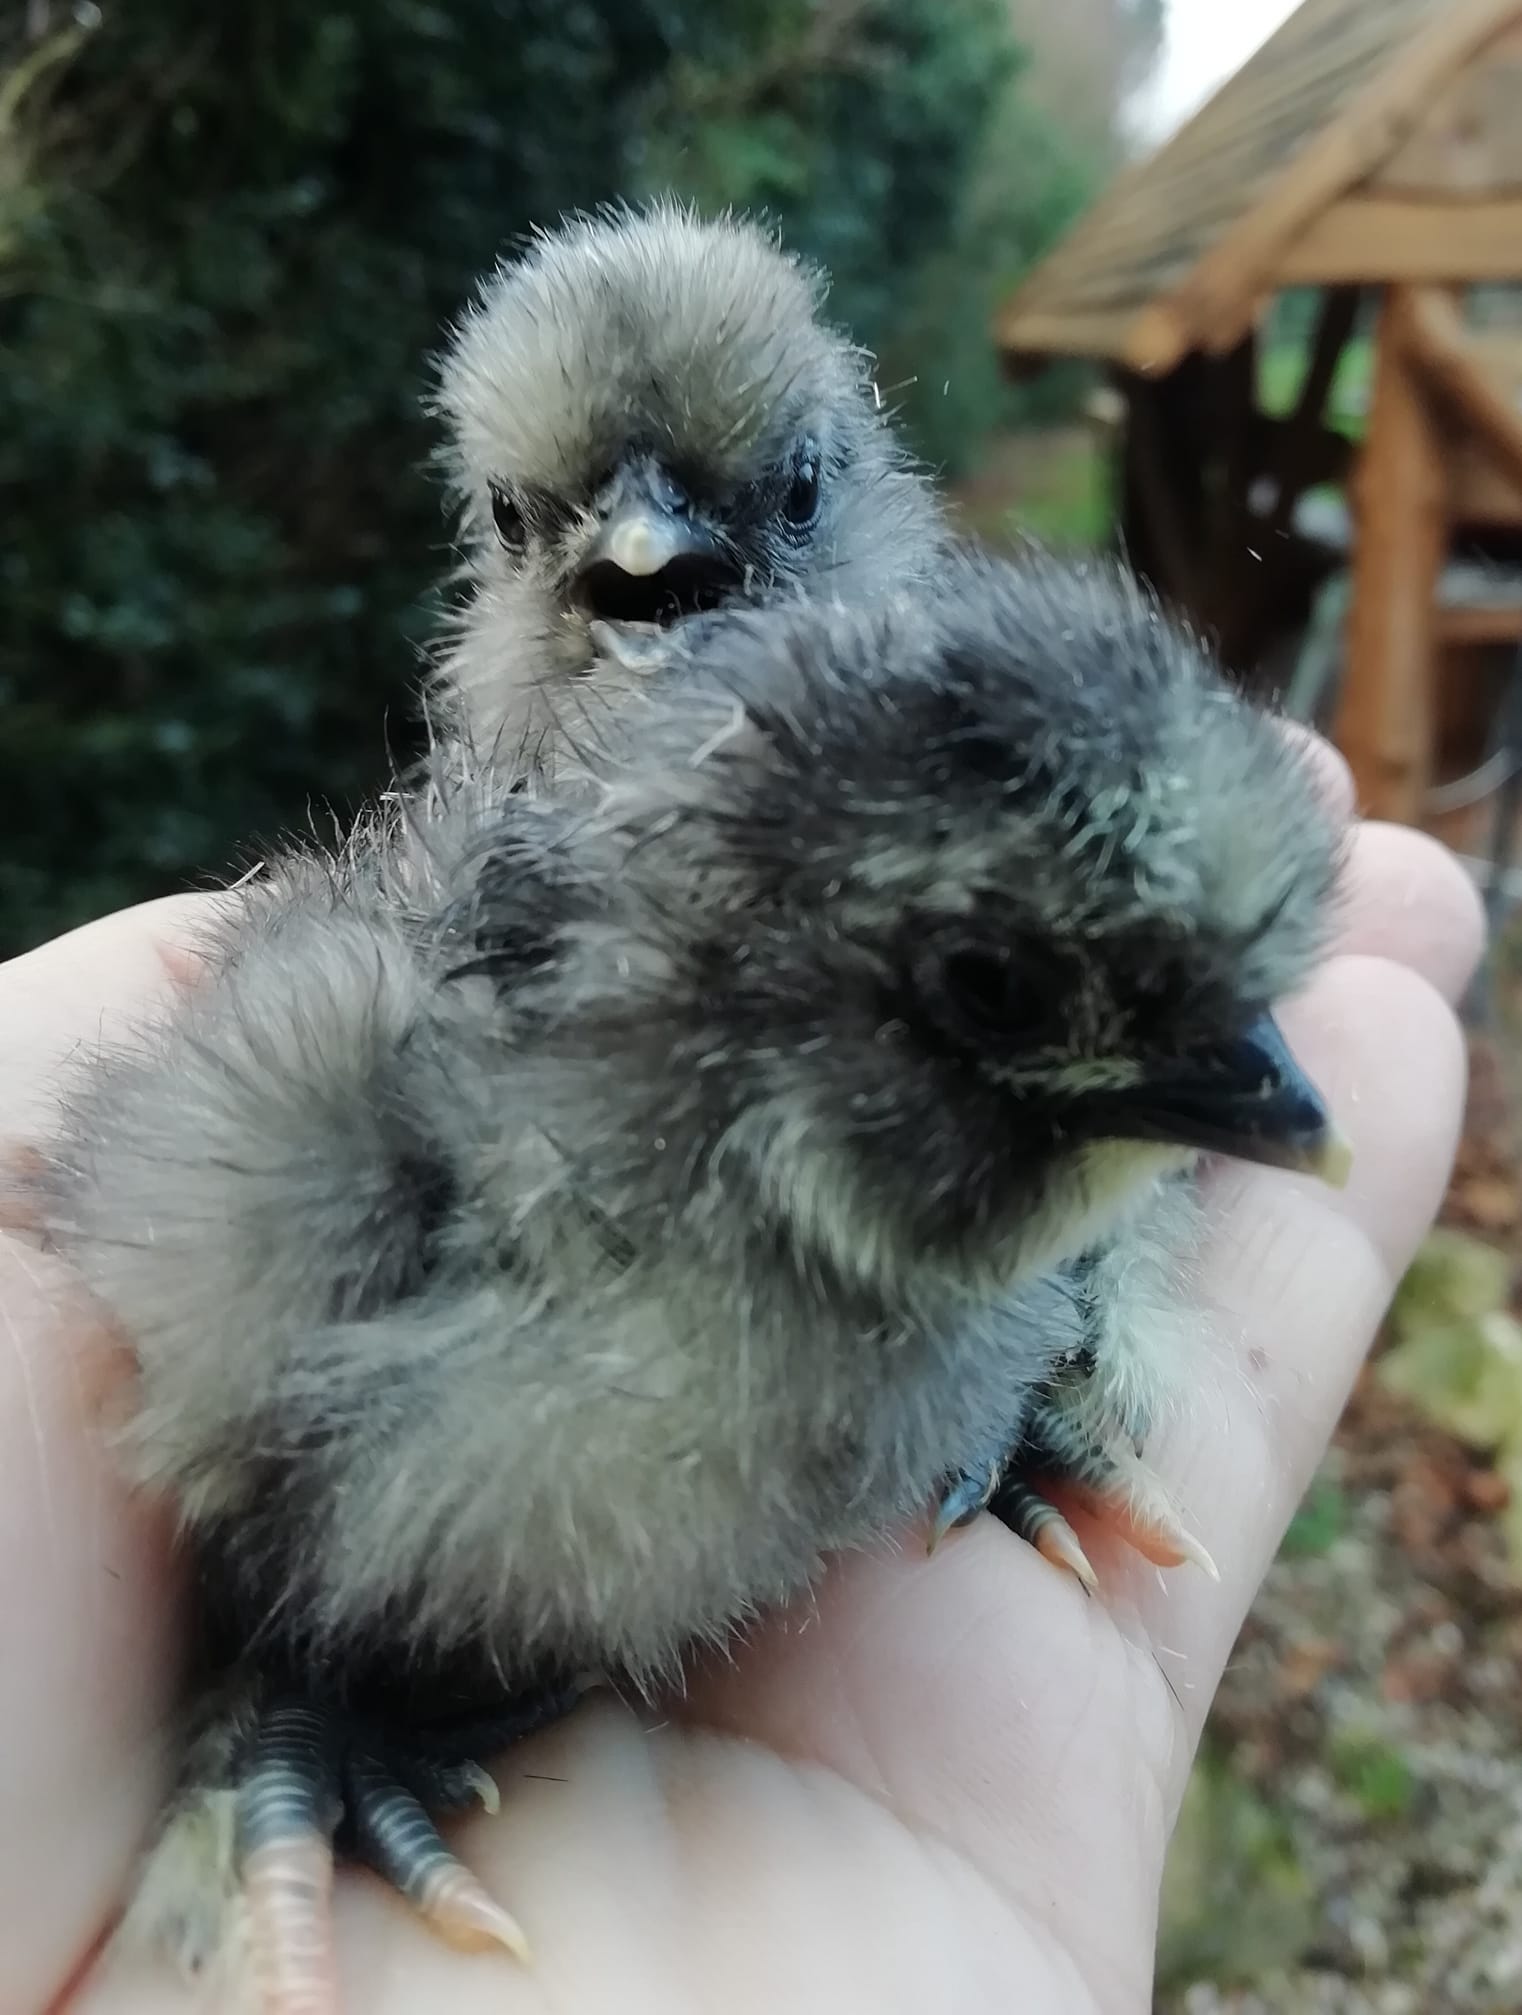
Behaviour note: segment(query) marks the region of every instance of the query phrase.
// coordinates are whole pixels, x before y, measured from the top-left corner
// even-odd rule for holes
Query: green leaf
[[[1281,1545],[1281,1555],[1291,1559],[1321,1556],[1328,1552],[1341,1534],[1346,1524],[1347,1508],[1345,1496],[1335,1483],[1323,1478],[1314,1482],[1292,1520]]]
[[[1339,1783],[1355,1799],[1369,1820],[1376,1822],[1401,1818],[1409,1812],[1416,1794],[1416,1781],[1404,1756],[1384,1739],[1366,1731],[1347,1730],[1334,1737],[1329,1749],[1329,1762]]]
[[[1390,1317],[1395,1343],[1378,1361],[1378,1375],[1386,1385],[1418,1404],[1433,1420],[1476,1447],[1489,1451],[1522,1450],[1522,1327],[1506,1308],[1512,1267],[1506,1256],[1468,1235],[1444,1229],[1430,1234],[1397,1293]]]

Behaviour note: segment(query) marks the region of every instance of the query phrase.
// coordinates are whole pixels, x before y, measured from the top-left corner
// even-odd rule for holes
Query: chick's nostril
[[[692,509],[692,500],[688,493],[675,478],[663,472],[657,486],[658,501],[668,513],[679,518],[688,518]]]

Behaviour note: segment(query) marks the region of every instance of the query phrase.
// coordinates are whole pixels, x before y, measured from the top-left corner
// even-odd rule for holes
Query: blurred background
[[[1321,286],[1273,284],[1207,368],[1192,353],[1150,388],[1127,354],[1058,340],[1026,370],[994,338],[1010,299],[1057,300],[1063,284],[1030,277],[1114,182],[1167,138],[1295,12],[1293,0],[358,0],[271,0],[235,9],[193,0],[0,0],[0,957],[131,900],[221,877],[285,830],[347,815],[415,745],[413,695],[452,559],[423,414],[431,353],[477,277],[520,232],[569,208],[663,190],[765,212],[834,275],[833,313],[878,354],[883,393],[973,529],[1076,547],[1160,537],[1172,501],[1187,506],[1180,565],[1223,621],[1241,600],[1212,570],[1227,497],[1233,565],[1260,562],[1259,519],[1295,562],[1257,606],[1254,650],[1319,719],[1337,706],[1344,585],[1357,564],[1345,478],[1370,439],[1413,425],[1377,387],[1384,269],[1316,268]],[[1244,1634],[1197,1770],[1170,1866],[1156,1993],[1166,2015],[1495,2015],[1522,2008],[1522,1202],[1513,1116],[1522,1058],[1522,954],[1506,930],[1473,1034],[1475,1091],[1445,1221],[1400,1293],[1387,1335]],[[1506,28],[1512,52],[1455,102],[1463,179],[1488,119],[1508,203],[1521,186],[1522,9],[1473,0],[1310,0],[1268,65],[1154,190],[1148,223],[1165,270],[1202,185],[1227,224],[1273,188],[1282,126],[1342,61],[1344,99],[1397,61],[1396,19],[1438,39],[1460,15]],[[1522,618],[1522,440],[1489,415],[1513,484],[1484,504],[1511,544],[1461,552],[1444,630],[1411,604],[1457,740],[1401,772],[1416,815],[1467,851],[1519,762],[1493,725]],[[1153,397],[1172,469],[1133,465]],[[1522,338],[1514,311],[1496,340],[1522,386]],[[1260,498],[1251,476],[1282,449],[1293,466]],[[1522,210],[1501,206],[1517,269],[1522,281]],[[1379,758],[1390,694],[1365,695]],[[1125,222],[1100,243],[1122,267],[1135,247]],[[1368,662],[1400,659],[1400,628],[1376,637]],[[1454,572],[1430,540],[1431,581]]]

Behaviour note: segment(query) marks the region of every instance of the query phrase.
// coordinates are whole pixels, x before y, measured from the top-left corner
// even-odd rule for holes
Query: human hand
[[[666,1720],[599,1701],[504,1761],[502,1815],[460,1828],[461,1850],[529,1930],[536,1966],[447,1951],[380,1885],[347,1873],[338,1887],[339,1942],[348,2008],[370,2015],[546,2009],[906,2009],[1013,2000],[1032,2013],[1147,2008],[1162,1857],[1201,1724],[1244,1613],[1328,1436],[1390,1291],[1439,1202],[1460,1120],[1464,1055],[1451,1012],[1478,955],[1478,906],[1456,865],[1419,835],[1371,826],[1355,842],[1340,951],[1283,1023],[1355,1146],[1353,1183],[1338,1196],[1281,1173],[1228,1169],[1214,1180],[1220,1219],[1204,1271],[1215,1336],[1195,1415],[1148,1452],[1222,1569],[1218,1586],[1188,1568],[1161,1576],[1073,1515],[1102,1580],[1096,1601],[986,1518],[927,1560],[911,1545],[837,1563],[809,1606],[758,1631],[731,1663],[707,1666]],[[164,1531],[113,1483],[94,1422],[122,1367],[98,1324],[59,1307],[68,1285],[21,1234],[0,1255],[0,1309],[11,1348],[0,1363],[0,1573],[13,1648],[0,1677],[0,2010],[138,2015],[196,2005],[166,1974],[90,1971],[88,1957],[120,1900],[162,1785],[159,1734],[175,1681],[175,1601]],[[171,989],[180,960],[170,947],[196,908],[189,898],[112,917],[0,970],[0,1134],[19,1142],[47,1116],[40,1088],[71,1046]]]

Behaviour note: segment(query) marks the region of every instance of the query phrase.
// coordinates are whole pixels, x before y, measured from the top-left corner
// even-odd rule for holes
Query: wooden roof
[[[1275,278],[1276,261],[1316,216],[1376,171],[1406,140],[1438,93],[1494,38],[1522,19],[1522,0],[1307,0],[1272,38],[1161,150],[1123,175],[1017,292],[997,319],[997,340],[1008,358],[1090,354],[1149,371],[1168,370],[1191,349],[1223,350],[1238,341]]]

